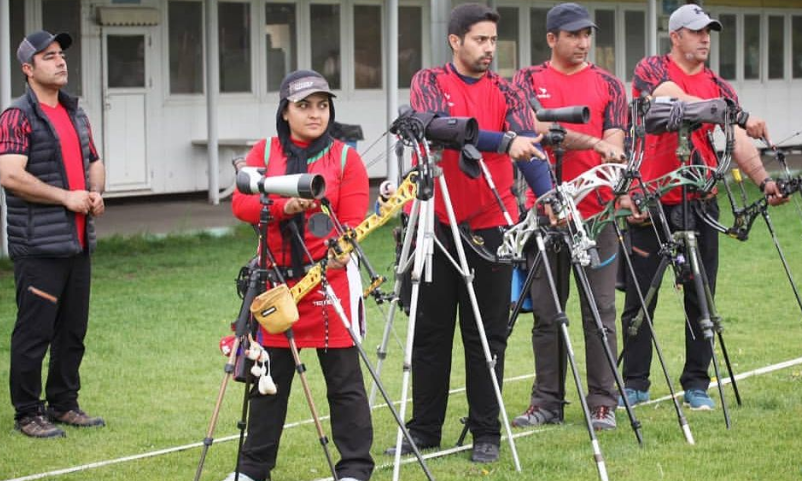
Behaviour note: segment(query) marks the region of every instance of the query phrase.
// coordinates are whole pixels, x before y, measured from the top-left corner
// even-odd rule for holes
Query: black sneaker
[[[45,438],[64,437],[66,436],[65,432],[56,426],[42,415],[33,415],[24,417],[16,421],[14,428],[27,436],[35,438]]]
[[[471,461],[475,463],[489,463],[496,462],[499,457],[499,447],[497,444],[486,442],[474,443],[471,456]]]
[[[48,410],[48,416],[53,422],[78,427],[101,427],[105,426],[105,421],[100,417],[96,417],[90,416],[83,411],[77,408],[64,412],[60,412],[50,408]]]
[[[439,448],[439,443],[424,443],[421,439],[414,435],[411,435],[413,441],[419,450]],[[407,439],[403,437],[401,447],[401,454],[406,455],[414,453],[412,446],[407,440]],[[396,446],[391,446],[384,451],[384,454],[390,456],[394,456],[396,452]]]

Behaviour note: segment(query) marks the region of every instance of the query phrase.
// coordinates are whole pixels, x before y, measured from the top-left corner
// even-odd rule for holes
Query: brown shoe
[[[80,409],[75,409],[64,412],[60,412],[56,411],[52,409],[48,409],[48,416],[53,422],[65,424],[77,427],[101,427],[105,426],[104,420],[100,417],[93,417],[88,415]]]
[[[15,429],[30,437],[37,438],[42,438],[65,437],[66,435],[64,431],[57,427],[45,417],[41,415],[25,416],[15,422]]]

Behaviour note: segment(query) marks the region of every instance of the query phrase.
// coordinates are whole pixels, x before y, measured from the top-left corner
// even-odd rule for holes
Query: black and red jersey
[[[41,110],[47,117],[58,136],[66,183],[70,190],[86,190],[86,178],[80,144],[76,130],[65,107],[60,103],[53,107],[40,103]],[[0,155],[9,154],[29,156],[31,127],[30,121],[20,109],[12,108],[3,112],[0,116]],[[86,214],[74,212],[77,236],[81,245],[86,247]],[[90,155],[89,162],[94,162],[99,158],[92,136],[91,129],[87,123],[89,131],[89,143]]]
[[[519,89],[525,99],[535,97],[544,108],[557,108],[575,106],[588,106],[590,111],[590,121],[585,124],[561,123],[569,130],[601,139],[606,130],[615,129],[625,130],[627,122],[627,101],[624,85],[619,79],[594,64],[590,64],[582,70],[569,75],[558,71],[548,61],[542,64],[521,69],[517,73],[512,82]],[[601,163],[601,156],[593,150],[566,150],[563,159],[563,181],[569,181]],[[601,200],[596,194],[586,196],[578,206],[583,216],[587,217],[600,211],[603,205],[612,199],[612,191],[608,189],[600,189]],[[530,190],[527,194],[529,207],[534,201],[534,195]],[[553,154],[549,148],[551,162],[555,161]]]
[[[307,172],[321,175],[325,179],[326,197],[341,223],[351,227],[357,227],[364,218],[368,207],[369,187],[367,173],[361,158],[356,151],[337,139],[315,157],[308,159]],[[354,343],[323,290],[315,289],[297,303],[300,319],[293,325],[294,337],[298,347],[331,348],[351,347]],[[272,218],[267,227],[267,245],[277,264],[284,267],[292,266],[289,243],[280,230],[280,222],[292,218],[283,211],[289,198],[270,193],[271,203],[269,207]],[[354,323],[358,318],[358,300],[362,290],[357,288],[358,270],[354,262],[349,262],[345,269],[329,269],[326,274],[329,283],[339,298],[348,317]],[[265,168],[265,177],[285,176],[287,159],[278,137],[260,140],[247,155],[246,162],[248,166]],[[232,201],[232,210],[236,217],[251,224],[258,224],[262,206],[259,195],[248,195],[235,190]],[[316,237],[309,228],[304,230],[304,244],[316,262],[327,255],[326,239],[337,236],[333,230],[324,238]],[[288,347],[288,340],[283,334],[271,335],[261,328],[258,340],[263,346]],[[317,207],[306,212],[304,222],[308,222],[312,215],[321,213],[319,202]],[[299,281],[289,278],[287,284],[291,287]],[[297,141],[298,146],[307,146]]]
[[[450,65],[417,71],[412,81],[410,99],[412,108],[417,111],[430,111],[456,117],[472,117],[476,119],[480,129],[498,132],[511,130],[517,132],[534,131],[533,118],[528,107],[515,89],[505,79],[490,71],[474,83],[468,83],[459,76]],[[443,169],[457,223],[468,222],[473,230],[498,226],[506,224],[503,214],[486,180],[481,176],[474,180],[459,170],[459,151],[445,149],[439,166]],[[517,205],[512,193],[513,167],[509,155],[483,152],[483,159],[486,164],[504,204],[513,217],[517,218]],[[435,184],[435,212],[441,222],[447,223],[448,219],[439,185]]]
[[[684,72],[671,58],[670,54],[648,57],[641,60],[635,68],[632,86],[634,99],[643,92],[650,94],[661,84],[668,81],[674,82],[687,94],[703,99],[728,98],[738,103],[737,95],[730,84],[706,67],[698,73],[691,75]],[[678,133],[669,132],[663,134],[646,136],[644,160],[641,166],[641,173],[643,180],[647,181],[664,175],[680,167],[680,161],[676,154],[678,143]],[[691,157],[709,166],[716,166],[717,160],[713,148],[708,139],[708,133],[716,127],[711,124],[705,124],[693,132],[691,136],[694,150]],[[681,200],[681,190],[677,188],[664,195],[661,200],[667,204],[678,204]]]

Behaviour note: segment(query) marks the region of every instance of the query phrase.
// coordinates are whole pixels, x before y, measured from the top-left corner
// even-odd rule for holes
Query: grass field
[[[239,270],[255,252],[255,235],[245,227],[221,238],[202,235],[157,239],[140,237],[102,240],[95,258],[90,328],[82,373],[81,406],[90,413],[104,416],[109,426],[96,430],[67,429],[67,439],[31,440],[13,430],[13,411],[8,398],[8,345],[15,318],[13,275],[7,260],[0,264],[0,431],[0,481],[199,443],[205,437],[226,362],[216,346],[241,306],[233,282]],[[612,480],[802,480],[802,364],[739,381],[744,404],[736,408],[730,385],[726,387],[734,427],[725,431],[721,407],[711,412],[686,412],[697,445],[685,443],[670,401],[662,401],[634,410],[643,426],[644,446],[639,448],[624,413],[618,412],[618,430],[598,435]],[[737,374],[802,357],[802,317],[764,224],[758,219],[751,238],[745,243],[723,238],[717,302],[725,324],[725,340]],[[496,480],[539,479],[559,480],[598,479],[574,386],[569,378],[566,424],[535,431],[517,431],[516,443],[523,473],[515,472],[508,443],[503,443],[501,462],[485,466],[469,463],[467,451],[427,461],[437,480],[489,479]],[[329,475],[301,389],[295,385],[277,467],[273,481],[314,480]],[[117,463],[48,478],[63,480],[193,480],[201,448],[191,447],[164,454]],[[530,338],[531,316],[521,317],[509,342],[503,395],[510,418],[526,409],[533,373]],[[656,329],[677,387],[684,355],[681,312],[666,283],[656,317]],[[792,205],[771,212],[792,270],[802,281],[802,221]],[[444,432],[444,447],[454,446],[461,429],[459,418],[467,414],[462,354],[459,346],[454,352],[449,410]],[[397,315],[382,377],[392,399],[400,399],[402,346],[406,333],[406,318]],[[222,442],[210,448],[202,480],[221,480],[234,466],[237,442]],[[242,384],[232,383],[228,389],[214,438],[236,435],[243,394]],[[393,463],[381,452],[395,441],[396,427],[387,407],[374,410],[374,456],[379,466]],[[374,266],[390,273],[393,251],[389,227],[372,234],[363,244]],[[381,337],[387,308],[370,302],[369,333],[364,345],[372,357]],[[303,352],[316,405],[323,415],[328,413],[320,371],[313,353]],[[652,371],[653,399],[669,393],[655,360]],[[584,368],[583,343],[578,321],[569,327],[580,365]],[[403,466],[402,480],[426,479],[415,463]],[[392,469],[379,467],[373,480],[390,480]],[[579,319],[574,295],[568,309],[570,319]]]

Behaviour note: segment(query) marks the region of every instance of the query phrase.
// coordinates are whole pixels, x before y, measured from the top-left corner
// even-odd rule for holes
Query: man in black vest
[[[87,415],[78,406],[79,370],[85,349],[84,340],[87,331],[90,290],[90,255],[96,245],[93,218],[103,214],[104,202],[101,195],[105,184],[105,169],[96,152],[88,119],[75,98],[62,91],[68,80],[64,51],[73,43],[69,34],[40,31],[27,35],[16,52],[28,85],[25,93],[0,115],[0,184],[6,190],[9,252],[14,268],[18,314],[11,341],[10,384],[11,401],[15,409],[15,428],[31,438],[65,437],[65,432],[53,423],[84,427],[105,425],[103,419]],[[41,398],[41,368],[49,346],[50,356],[44,402]]]

